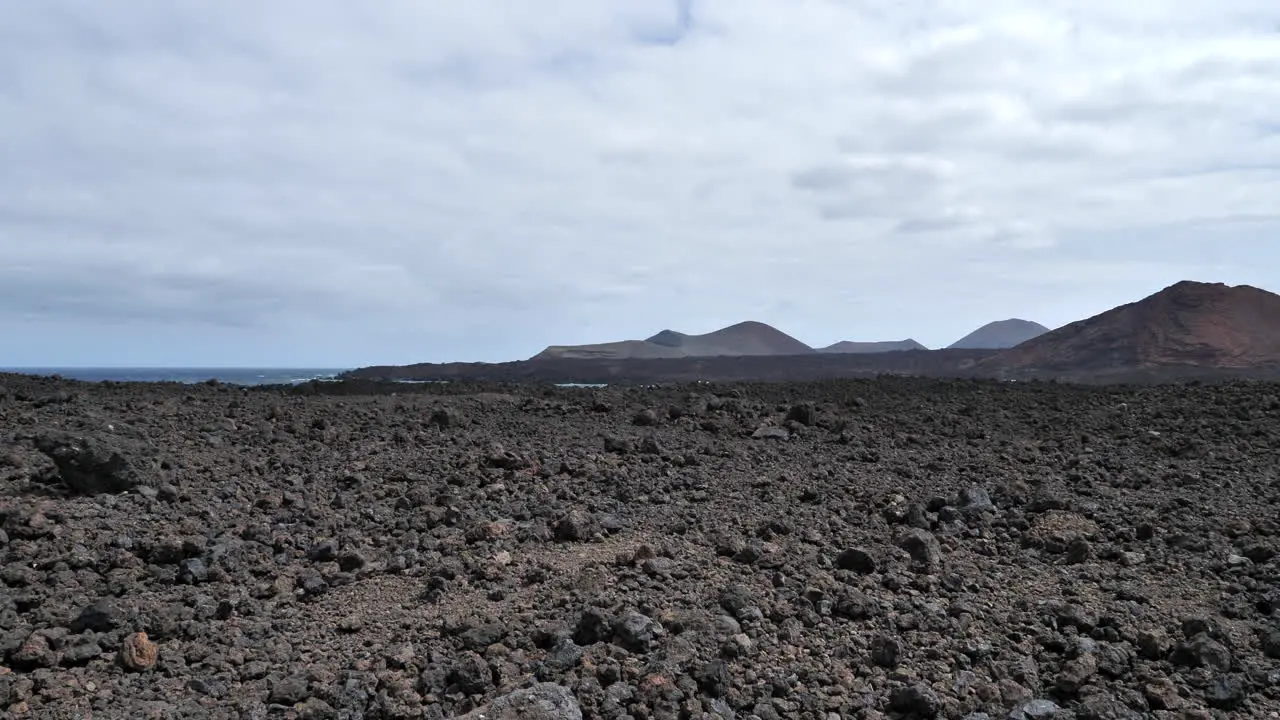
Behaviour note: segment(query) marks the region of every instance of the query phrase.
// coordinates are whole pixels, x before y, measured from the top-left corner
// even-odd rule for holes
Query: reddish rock
[[[154,667],[158,659],[158,646],[149,639],[146,632],[139,632],[128,635],[123,641],[120,652],[120,662],[127,670],[136,671],[144,671]]]

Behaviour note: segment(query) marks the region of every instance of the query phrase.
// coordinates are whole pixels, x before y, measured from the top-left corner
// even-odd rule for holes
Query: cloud
[[[767,321],[814,344],[910,336],[941,346],[992,319],[1018,315],[1058,325],[1187,277],[1280,287],[1280,251],[1268,242],[1280,227],[1275,195],[1280,163],[1280,9],[1259,0],[1229,0],[1212,6],[1149,0],[1127,3],[925,0],[887,5],[819,0],[653,0],[354,4],[329,1],[215,4],[47,0],[0,5],[0,238],[0,330],[27,339],[20,359],[44,363],[95,363],[96,341],[77,345],[66,333],[110,321],[145,365],[159,328],[190,333],[190,365],[211,354],[247,364],[338,364],[522,357],[550,344],[643,337],[665,326],[699,333],[748,318]]]

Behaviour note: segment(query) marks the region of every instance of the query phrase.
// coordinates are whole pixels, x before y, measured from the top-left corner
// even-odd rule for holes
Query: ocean
[[[93,382],[109,381],[126,382],[164,382],[199,383],[214,379],[224,383],[238,385],[297,384],[315,380],[331,379],[346,369],[318,368],[159,368],[124,367],[95,368],[81,367],[27,367],[23,368],[0,368],[0,372],[19,373],[45,376],[56,375],[65,378]]]

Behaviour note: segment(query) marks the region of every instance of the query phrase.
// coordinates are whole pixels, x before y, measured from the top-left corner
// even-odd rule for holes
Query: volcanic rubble
[[[662,389],[421,386],[373,395],[174,385],[86,384],[5,376],[0,384],[0,708],[19,718],[851,718],[1142,718],[1277,717],[1280,697],[1280,388],[1262,384],[1131,388],[900,379],[781,385],[691,386]]]

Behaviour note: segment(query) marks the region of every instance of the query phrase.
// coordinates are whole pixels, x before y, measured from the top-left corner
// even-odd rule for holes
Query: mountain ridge
[[[1280,296],[1249,285],[1234,286],[1183,280],[1147,296],[1053,330],[977,363],[979,368],[989,370],[1059,370],[1080,373],[1184,366],[1225,370],[1280,366]]]
[[[584,345],[550,346],[529,360],[495,364],[475,363],[417,364],[412,366],[364,368],[344,374],[349,377],[413,377],[446,371],[456,377],[485,375],[474,368],[492,367],[497,376],[543,377],[599,372],[617,382],[632,374],[654,380],[667,376],[689,378],[807,377],[840,376],[867,372],[955,377],[1117,382],[1128,377],[1140,382],[1216,376],[1280,377],[1280,295],[1252,286],[1182,280],[1136,300],[1052,330],[1018,317],[986,324],[947,348],[929,350],[913,340],[870,342],[842,341],[816,349],[760,321],[746,321],[697,336],[665,329],[646,339]],[[964,348],[965,344],[1013,346],[1000,348]]]
[[[816,352],[813,348],[791,336],[763,322],[747,320],[700,335],[693,335],[665,329],[645,340],[635,340],[587,345],[550,346],[531,358],[531,360],[598,358],[623,359],[669,357],[779,356],[788,355],[804,355]]]
[[[667,328],[645,339],[574,345],[549,345],[529,360],[565,359],[647,359],[693,357],[768,356],[791,356],[815,353],[836,354],[865,354],[908,351],[926,351],[931,349],[912,338],[900,340],[874,341],[841,340],[823,347],[811,346],[778,329],[760,321],[747,320],[702,334],[689,334]],[[946,349],[1004,349],[1049,329],[1037,323],[1018,318],[988,323]]]
[[[697,357],[796,356],[816,353],[835,354],[862,354],[922,350],[930,349],[914,339],[883,341],[840,341],[824,347],[813,347],[763,322],[747,320],[700,335],[688,334],[667,328],[645,339],[577,345],[551,345],[529,359],[532,360],[565,359],[643,359]]]

